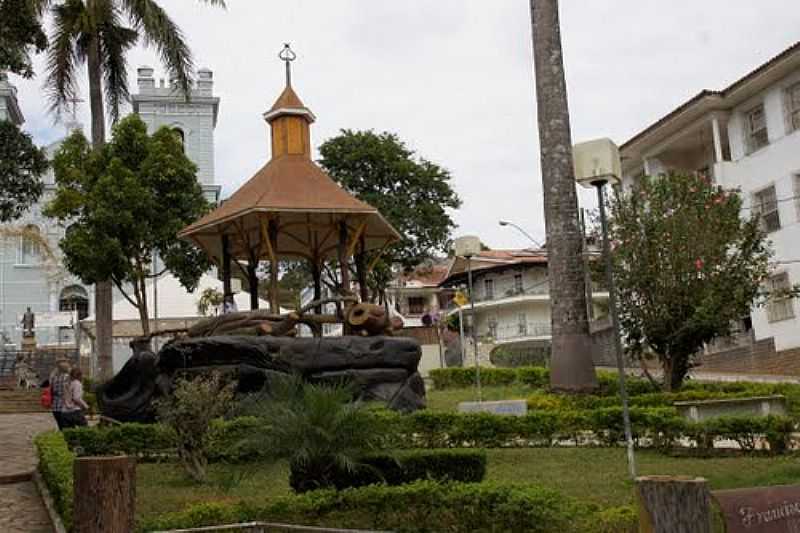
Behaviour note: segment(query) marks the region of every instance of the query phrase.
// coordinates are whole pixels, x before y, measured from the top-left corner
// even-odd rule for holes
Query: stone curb
[[[53,527],[55,533],[68,533],[57,511],[52,497],[38,470],[33,472],[32,477],[45,507]]]
[[[13,474],[0,475],[0,485],[8,485],[26,482],[31,481],[33,477],[33,471],[15,473]]]

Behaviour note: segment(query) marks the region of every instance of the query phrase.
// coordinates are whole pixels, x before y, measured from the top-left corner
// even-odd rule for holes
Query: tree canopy
[[[149,332],[146,280],[153,277],[153,255],[158,253],[160,269],[173,273],[187,290],[193,290],[201,276],[210,266],[204,253],[177,239],[178,231],[204,214],[210,207],[196,178],[196,166],[185,156],[180,139],[169,128],[161,128],[150,137],[143,121],[136,115],[130,115],[114,126],[112,140],[100,150],[94,150],[82,133],[76,132],[65,141],[54,160],[57,193],[45,212],[69,225],[61,244],[67,268],[86,283],[110,279],[139,312],[144,334]]]
[[[456,226],[448,212],[461,206],[461,201],[451,185],[451,173],[439,165],[416,155],[396,134],[385,132],[342,130],[340,135],[327,140],[320,147],[320,163],[333,179],[354,195],[378,209],[403,237],[402,241],[386,252],[382,264],[377,264],[368,281],[374,290],[382,291],[391,278],[390,266],[399,265],[408,270],[434,255],[446,253],[452,230]]]
[[[44,185],[40,177],[47,169],[49,165],[43,149],[36,147],[32,140],[31,136],[22,131],[14,124],[9,121],[0,120],[0,189],[4,192],[0,197],[0,223],[8,222],[19,217],[33,204],[38,201],[43,191]]]
[[[640,358],[651,352],[656,354],[664,369],[664,387],[669,390],[679,387],[693,364],[693,357],[708,343],[719,337],[729,335],[734,322],[746,316],[762,295],[762,284],[769,273],[770,248],[757,217],[741,218],[742,201],[736,191],[729,191],[712,184],[707,178],[683,175],[670,175],[662,177],[643,177],[628,192],[618,192],[612,204],[611,230],[614,262],[614,274],[618,292],[621,328],[631,355]]]
[[[33,77],[31,54],[41,52],[46,48],[48,43],[46,35],[43,29],[37,5],[40,0],[0,0],[0,71],[9,71],[27,78]]]

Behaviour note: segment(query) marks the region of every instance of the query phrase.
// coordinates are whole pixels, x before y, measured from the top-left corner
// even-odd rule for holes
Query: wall
[[[775,184],[777,199],[789,199],[800,194],[794,183],[794,175],[800,174],[800,131],[789,132],[784,111],[784,94],[785,88],[800,80],[800,72],[786,79],[737,107],[732,112],[728,127],[732,155],[734,163],[726,167],[722,185],[730,188],[741,187],[746,214],[750,213],[752,193],[770,185]],[[800,284],[800,200],[780,201],[778,205],[781,229],[767,235],[773,244],[776,262],[786,261],[791,263],[777,265],[776,272],[788,272],[791,284]],[[769,324],[765,308],[754,308],[752,315],[757,340],[774,339],[778,351],[800,347],[800,306],[796,299],[794,303],[795,319]],[[764,101],[770,144],[749,155],[745,155],[744,126],[744,113],[760,101]]]
[[[741,373],[760,375],[775,375],[800,376],[800,348],[777,351],[774,340],[770,338],[757,341],[751,346],[738,347],[727,351],[701,356],[698,361],[701,365],[696,370],[702,372]]]

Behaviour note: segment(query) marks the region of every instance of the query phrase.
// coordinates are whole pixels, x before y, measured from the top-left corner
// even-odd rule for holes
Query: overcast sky
[[[528,246],[526,239],[512,229],[498,227],[498,219],[511,220],[541,239],[544,229],[528,0],[228,0],[227,12],[189,0],[159,0],[187,35],[198,65],[214,70],[215,91],[222,99],[216,135],[216,178],[225,198],[268,160],[267,129],[260,115],[274,102],[284,84],[284,68],[275,55],[288,40],[299,56],[293,67],[293,84],[306,105],[318,116],[311,133],[315,147],[344,128],[394,131],[419,154],[449,169],[464,206],[453,215],[459,226],[456,234],[475,234],[493,248]],[[720,89],[800,39],[800,8],[795,0],[561,0],[561,21],[574,142],[607,136],[621,143],[704,88]],[[41,77],[30,81],[15,79],[28,130],[44,145],[64,134],[46,113]],[[129,54],[130,79],[135,93],[135,68],[143,63],[156,67],[159,78],[164,76],[154,51],[140,48]],[[88,125],[88,106],[84,105],[83,122]],[[589,206],[592,197],[581,195]]]

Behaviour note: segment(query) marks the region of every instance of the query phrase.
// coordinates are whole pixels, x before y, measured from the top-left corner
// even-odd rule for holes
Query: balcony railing
[[[510,324],[488,329],[482,336],[487,341],[501,342],[534,337],[550,337],[552,333],[551,324],[548,322],[537,322],[529,321],[525,323]]]
[[[541,296],[545,296],[549,295],[549,281],[546,280],[526,287],[510,289],[503,291],[494,291],[490,294],[483,293],[475,295],[475,303],[496,301],[523,296],[536,295]],[[607,292],[607,288],[601,283],[594,282],[592,285],[592,293],[603,293]]]

